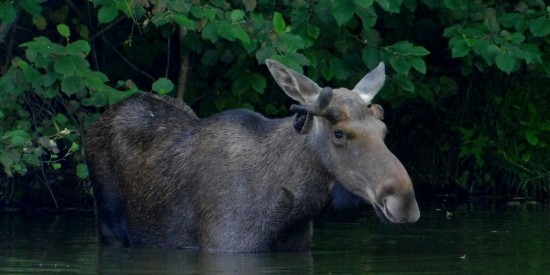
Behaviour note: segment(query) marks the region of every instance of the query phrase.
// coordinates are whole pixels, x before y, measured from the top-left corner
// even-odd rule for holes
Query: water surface
[[[504,273],[550,273],[550,212],[547,204],[528,204],[511,205],[496,203],[463,203],[451,209],[444,204],[436,204],[422,207],[422,218],[415,224],[392,225],[379,222],[373,211],[369,209],[341,212],[326,212],[315,223],[313,246],[311,252],[289,253],[210,253],[192,250],[102,247],[96,243],[93,213],[87,212],[68,213],[60,215],[42,215],[26,216],[18,214],[0,214],[0,274],[87,273],[117,274],[121,273],[150,274],[162,273],[167,274],[315,274],[416,273],[467,273],[471,274]]]

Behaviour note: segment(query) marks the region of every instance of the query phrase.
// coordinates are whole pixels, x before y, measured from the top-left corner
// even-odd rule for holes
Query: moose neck
[[[282,163],[284,167],[295,173],[316,173],[326,178],[328,171],[322,161],[320,155],[316,150],[319,146],[317,139],[312,134],[306,135],[298,134],[292,125],[293,121],[292,117],[281,119],[273,120],[273,124],[272,132],[267,134],[269,136],[266,146],[270,148],[274,157]],[[313,177],[317,175],[307,175]]]
[[[225,182],[226,188],[243,188],[262,195],[262,200],[269,200],[281,192],[291,194],[294,207],[292,220],[310,218],[319,212],[329,201],[331,184],[334,180],[323,164],[318,153],[314,151],[315,146],[308,135],[299,134],[293,126],[293,118],[268,119],[258,114],[245,110],[230,110],[202,120],[196,142],[193,146],[193,155],[208,155],[217,157],[197,159],[197,167],[216,166],[221,173],[203,175],[210,180]],[[190,174],[189,181],[197,180],[196,175]],[[231,163],[226,163],[229,158]]]
[[[322,161],[319,154],[314,150],[318,147],[311,135],[304,135],[297,133],[293,126],[293,118],[286,118],[282,119],[272,120],[272,124],[271,133],[268,133],[269,138],[266,146],[270,148],[270,152],[265,158],[277,160],[270,165],[266,174],[284,176],[283,183],[294,195],[300,203],[300,208],[308,208],[306,212],[310,212],[313,216],[324,207],[329,200],[331,184],[335,181]]]

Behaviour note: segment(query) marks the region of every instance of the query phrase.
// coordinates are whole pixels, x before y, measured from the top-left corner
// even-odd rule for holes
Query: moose
[[[87,161],[91,171],[99,242],[107,244],[176,248],[191,248],[214,251],[244,252],[297,251],[310,249],[312,234],[312,221],[332,200],[332,192],[342,190],[372,205],[380,218],[395,223],[416,222],[420,215],[411,180],[402,163],[389,151],[384,142],[387,129],[382,120],[384,113],[382,107],[370,102],[382,87],[386,77],[383,63],[364,76],[353,89],[321,87],[304,75],[286,67],[277,61],[267,59],[266,64],[276,82],[288,96],[299,103],[290,107],[294,115],[286,118],[269,119],[253,111],[240,109],[225,111],[200,120],[190,107],[174,98],[146,93],[133,96],[113,106],[87,132]]]

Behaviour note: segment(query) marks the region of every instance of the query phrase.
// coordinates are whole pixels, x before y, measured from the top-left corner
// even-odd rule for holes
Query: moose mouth
[[[385,206],[383,208],[377,204],[373,204],[373,207],[377,216],[378,216],[380,220],[386,223],[395,223],[395,219],[387,209]]]
[[[394,223],[407,223],[405,222],[413,223],[417,221],[420,216],[420,212],[416,200],[409,198],[402,198],[400,197],[396,198],[393,196],[389,196],[382,199],[382,203],[372,203],[373,206],[377,215],[382,221]]]

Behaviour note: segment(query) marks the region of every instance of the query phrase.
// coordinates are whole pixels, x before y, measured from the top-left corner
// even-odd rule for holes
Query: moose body
[[[302,250],[310,248],[312,229],[312,220],[331,200],[331,190],[342,187],[354,195],[372,204],[380,215],[393,222],[414,222],[419,218],[419,212],[410,180],[403,166],[384,145],[385,126],[381,120],[381,106],[370,105],[370,100],[383,85],[383,66],[368,74],[353,90],[321,88],[308,78],[269,59],[267,65],[278,83],[288,95],[299,101],[302,105],[293,107],[297,116],[280,119],[269,119],[249,110],[226,111],[200,120],[189,107],[172,98],[146,94],[137,95],[116,105],[105,113],[89,130],[87,138],[87,156],[93,183],[99,239],[104,243],[120,243],[125,246],[190,247],[212,250],[247,252]]]

